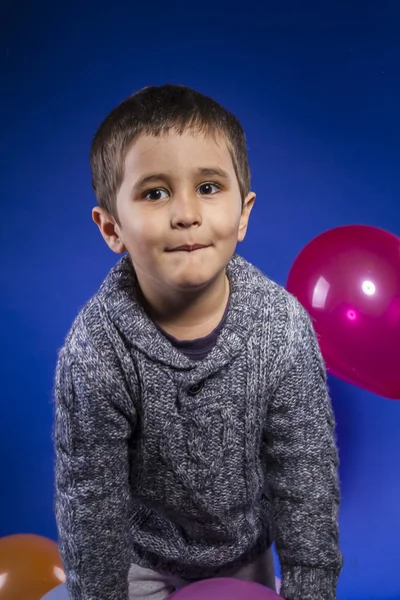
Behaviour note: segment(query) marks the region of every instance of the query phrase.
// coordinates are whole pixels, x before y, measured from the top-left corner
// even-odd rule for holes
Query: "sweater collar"
[[[246,344],[249,336],[260,315],[260,310],[267,290],[264,275],[255,267],[235,253],[227,266],[227,275],[230,282],[230,301],[225,323],[220,333],[216,344],[206,359],[199,362],[190,359],[173,346],[169,340],[163,335],[146,313],[139,299],[137,278],[132,263],[126,254],[109,273],[99,291],[98,298],[111,322],[118,330],[129,346],[137,348],[151,360],[180,371],[199,372],[204,377],[223,368],[239,355]]]

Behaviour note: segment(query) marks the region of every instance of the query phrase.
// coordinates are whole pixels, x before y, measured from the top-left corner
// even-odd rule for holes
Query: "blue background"
[[[238,251],[283,285],[295,256],[310,239],[327,229],[352,222],[376,225],[400,235],[400,84],[399,4],[395,2],[265,2],[249,0],[238,6],[222,1],[147,3],[73,1],[18,3],[1,9],[0,67],[3,91],[0,96],[1,166],[1,308],[0,535],[28,532],[56,538],[53,510],[52,389],[56,353],[77,311],[94,292],[115,260],[91,222],[92,195],[88,158],[90,142],[96,128],[111,108],[132,92],[150,84],[183,83],[214,97],[239,116],[247,131],[253,186],[258,195],[248,237]],[[332,378],[330,382],[338,426],[342,479],[341,542],[346,561],[339,588],[340,600],[400,599],[400,403],[386,400]]]

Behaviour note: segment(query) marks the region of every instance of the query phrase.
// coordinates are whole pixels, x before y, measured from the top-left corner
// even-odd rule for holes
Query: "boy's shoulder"
[[[256,294],[260,294],[262,301],[262,306],[271,313],[271,317],[278,314],[281,318],[285,316],[291,321],[296,321],[300,319],[309,319],[308,313],[296,298],[280,284],[276,282],[263,272],[261,269],[239,255],[235,255],[235,259],[245,274],[251,291]]]
[[[239,257],[243,269],[250,283],[251,293],[248,298],[251,302],[251,295],[258,296],[259,310],[258,325],[260,329],[260,338],[264,338],[264,334],[267,329],[270,346],[275,348],[277,355],[284,356],[286,361],[290,362],[303,348],[313,343],[316,334],[313,325],[311,317],[307,311],[295,296],[294,296],[281,285],[271,279],[258,268],[244,259]]]
[[[270,361],[270,378],[273,383],[275,375],[278,382],[280,374],[285,373],[303,356],[317,356],[319,361],[323,364],[321,353],[319,349],[318,340],[311,316],[297,298],[280,285],[269,278],[258,268],[248,264],[248,271],[262,296],[259,316],[256,330],[260,343],[264,344],[267,339],[268,346],[268,354]]]
[[[62,351],[68,353],[77,358],[81,358],[87,355],[89,351],[104,352],[108,346],[112,345],[109,335],[110,323],[109,307],[111,298],[113,298],[114,304],[118,304],[119,296],[126,286],[126,282],[129,281],[130,267],[129,261],[124,256],[109,272],[98,289],[79,311],[65,339]]]

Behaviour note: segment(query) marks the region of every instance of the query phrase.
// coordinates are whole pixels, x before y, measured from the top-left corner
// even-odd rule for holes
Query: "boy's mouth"
[[[196,244],[190,245],[187,244],[166,250],[169,252],[182,251],[191,252],[208,247],[208,246],[200,244]]]

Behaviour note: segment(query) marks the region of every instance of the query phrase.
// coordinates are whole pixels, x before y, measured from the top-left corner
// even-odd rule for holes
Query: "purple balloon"
[[[319,341],[321,351],[330,372],[344,380],[388,399],[400,400],[400,238],[393,234],[375,227],[362,225],[346,225],[326,231],[309,242],[296,258],[290,271],[286,287],[302,304],[311,316]]]
[[[169,596],[169,600],[276,600],[280,598],[275,592],[266,587],[259,584],[243,580],[231,578],[214,578],[207,579],[191,584],[180,589]]]

